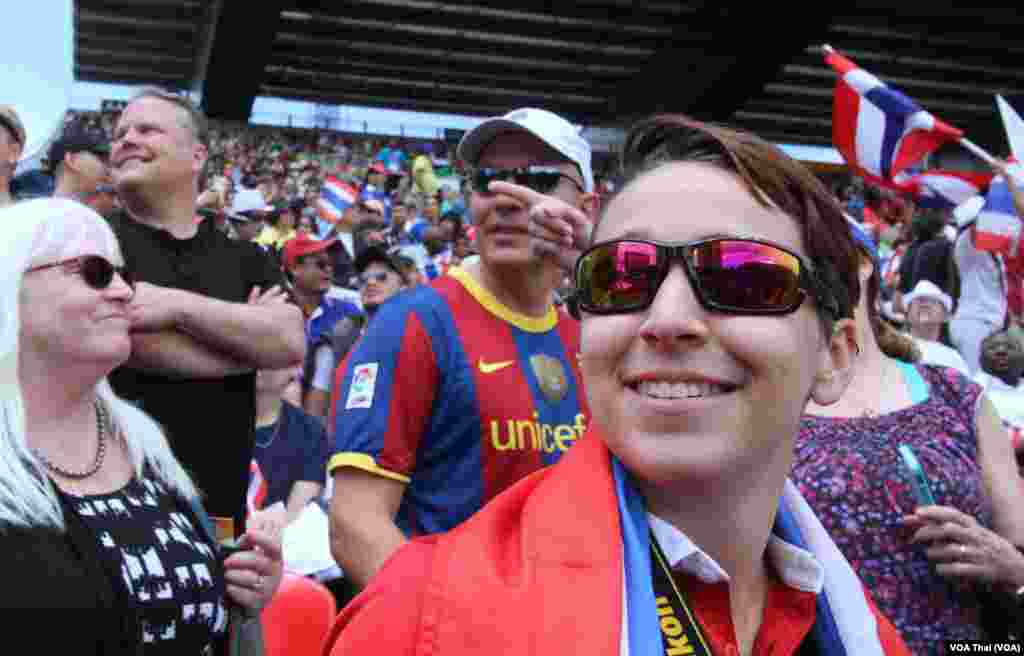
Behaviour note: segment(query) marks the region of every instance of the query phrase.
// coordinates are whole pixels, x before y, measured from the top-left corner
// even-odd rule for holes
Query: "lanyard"
[[[665,557],[653,533],[650,536],[652,556],[652,578],[659,624],[665,656],[712,656],[703,634],[684,596],[673,578]]]

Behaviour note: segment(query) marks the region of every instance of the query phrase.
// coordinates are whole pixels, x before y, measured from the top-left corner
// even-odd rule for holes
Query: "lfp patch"
[[[360,364],[355,367],[348,397],[346,403],[346,409],[365,408],[370,408],[372,405],[378,372],[378,363]]]

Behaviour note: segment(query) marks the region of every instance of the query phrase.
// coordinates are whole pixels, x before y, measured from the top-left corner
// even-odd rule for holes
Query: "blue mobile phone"
[[[931,491],[928,479],[913,451],[910,447],[904,444],[899,444],[898,449],[902,461],[910,476],[916,499],[919,506],[936,505],[935,500]]]

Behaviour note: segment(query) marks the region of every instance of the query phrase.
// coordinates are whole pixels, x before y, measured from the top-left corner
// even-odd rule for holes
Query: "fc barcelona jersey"
[[[410,536],[449,530],[468,518],[494,496],[524,476],[555,462],[583,434],[589,415],[582,392],[577,360],[580,326],[563,311],[551,308],[543,318],[527,317],[508,309],[461,268],[446,277],[400,294],[382,305],[344,365],[339,368],[332,409],[335,449],[327,469],[355,467],[407,484],[396,522]]]

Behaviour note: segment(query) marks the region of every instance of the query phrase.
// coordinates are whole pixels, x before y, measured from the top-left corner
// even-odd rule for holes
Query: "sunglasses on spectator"
[[[316,258],[314,259],[307,259],[303,262],[308,265],[312,265],[321,270],[328,270],[333,268],[333,263],[330,259],[326,258]]]
[[[79,273],[87,285],[96,290],[105,290],[111,285],[115,273],[121,276],[125,283],[134,290],[135,284],[133,277],[128,273],[124,267],[116,267],[103,257],[94,255],[89,255],[39,266],[28,269],[26,273],[63,266],[73,273]]]
[[[479,193],[489,193],[489,184],[496,181],[509,182],[532,189],[538,193],[547,194],[553,192],[563,178],[572,182],[580,192],[584,191],[582,185],[572,177],[555,167],[545,166],[527,166],[529,167],[503,169],[495,168],[479,168],[471,169],[469,173],[469,180],[473,190]]]
[[[728,238],[712,238],[686,243],[665,243],[636,239],[618,239],[595,245],[580,255],[575,270],[575,303],[578,308],[591,314],[615,314],[642,311],[651,305],[674,260],[680,260],[697,299],[706,310],[741,315],[785,315],[797,310],[810,293],[835,320],[839,318],[838,303],[802,257],[780,246],[760,240]]]
[[[363,274],[359,275],[358,279],[361,286],[364,286],[368,284],[372,281],[379,283],[387,282],[390,272],[384,271],[370,274]]]

